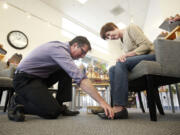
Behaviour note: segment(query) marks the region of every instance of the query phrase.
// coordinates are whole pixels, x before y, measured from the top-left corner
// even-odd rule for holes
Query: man
[[[74,63],[73,60],[83,58],[91,48],[89,41],[85,37],[79,36],[73,39],[68,43],[63,43],[58,41],[54,41],[41,45],[32,51],[26,58],[21,61],[16,70],[13,82],[14,89],[17,94],[12,98],[8,113],[8,119],[15,121],[24,121],[24,114],[30,114],[37,115],[43,118],[49,119],[53,119],[57,118],[61,114],[67,116],[72,116],[77,114],[79,112],[73,112],[67,109],[67,107],[63,105],[63,102],[71,101],[72,85],[72,79],[86,92],[98,102],[104,109],[106,113],[107,117],[113,118],[114,113],[112,109],[103,99],[98,93],[96,89],[92,85],[89,79],[87,79],[86,75],[80,71]],[[51,86],[59,80],[59,84],[56,99],[52,97],[47,88]]]
[[[111,105],[113,106],[114,115],[114,119],[127,119],[128,117],[128,113],[126,108],[128,100],[128,72],[130,72],[134,67],[136,65],[141,61],[144,60],[154,61],[155,60],[154,49],[153,45],[147,38],[142,31],[137,25],[131,24],[127,27],[124,29],[120,29],[113,23],[106,23],[101,29],[100,36],[105,40],[109,39],[110,40],[120,40],[121,44],[121,47],[124,52],[117,60],[117,61],[116,65],[111,67],[109,70],[109,74],[111,89],[111,93],[112,101]],[[98,115],[102,118],[107,119],[106,115],[102,113]]]

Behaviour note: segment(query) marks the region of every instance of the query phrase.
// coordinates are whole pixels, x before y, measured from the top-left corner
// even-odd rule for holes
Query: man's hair
[[[86,37],[80,36],[78,36],[76,37],[70,41],[69,42],[69,43],[71,47],[74,43],[78,43],[78,46],[81,47],[85,45],[85,43],[88,47],[88,50],[91,50],[91,46],[90,43]]]
[[[118,28],[114,23],[110,22],[108,23],[107,23],[103,26],[102,27],[100,31],[100,35],[102,39],[106,40],[106,32],[116,30],[114,29]]]

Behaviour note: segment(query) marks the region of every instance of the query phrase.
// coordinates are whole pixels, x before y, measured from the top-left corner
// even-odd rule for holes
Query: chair
[[[178,88],[178,84],[176,83],[175,85],[176,89],[177,97],[179,105],[179,109],[180,107],[180,89]]]
[[[160,114],[164,115],[164,113],[159,96],[158,87],[160,86],[172,84],[180,82],[180,63],[177,58],[180,58],[180,52],[179,54],[180,46],[180,41],[171,40],[157,39],[155,42],[155,49],[156,61],[142,61],[134,67],[132,71],[129,74],[129,90],[132,91],[139,92],[143,90],[146,90],[147,94],[147,99],[149,110],[150,115],[150,119],[153,121],[157,121],[156,109],[156,105],[157,107],[160,113]]]
[[[172,113],[175,113],[175,110],[173,98],[173,94],[172,90],[171,85],[167,85],[169,86],[169,92],[171,105]],[[176,84],[173,85],[175,85],[175,89],[177,94],[178,104],[179,102],[179,109],[180,107],[180,96],[177,82]]]
[[[0,102],[1,100],[3,91],[6,91],[7,89],[7,94],[5,102],[4,111],[5,112],[6,112],[7,106],[10,98],[13,94],[14,91],[12,83],[13,78],[12,80],[14,74],[15,68],[12,66],[11,65],[8,69],[6,64],[7,63],[5,63],[1,61],[0,62]]]

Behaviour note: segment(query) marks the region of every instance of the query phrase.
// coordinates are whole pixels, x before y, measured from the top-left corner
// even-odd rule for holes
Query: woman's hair
[[[106,32],[114,30],[117,28],[118,28],[114,23],[110,22],[108,23],[107,23],[103,26],[102,27],[100,31],[100,35],[102,39],[106,40]]]

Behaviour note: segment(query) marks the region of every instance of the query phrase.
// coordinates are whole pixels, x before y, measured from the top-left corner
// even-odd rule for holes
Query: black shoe
[[[126,108],[125,107],[122,111],[115,113],[114,114],[114,119],[128,119],[128,113]],[[103,119],[110,119],[112,118],[108,118],[105,114],[106,113],[100,113],[97,115]]]
[[[97,109],[91,109],[91,111],[93,114],[104,113],[104,109],[103,108],[99,108]]]
[[[62,113],[63,116],[74,116],[80,113],[79,111],[73,111],[69,110],[67,106],[65,105],[63,105],[64,111]]]
[[[15,96],[14,94],[11,98],[8,109],[8,116],[9,120],[16,121],[17,122],[21,122],[25,120],[24,111],[24,106],[20,104],[17,104],[15,101],[16,94]]]

